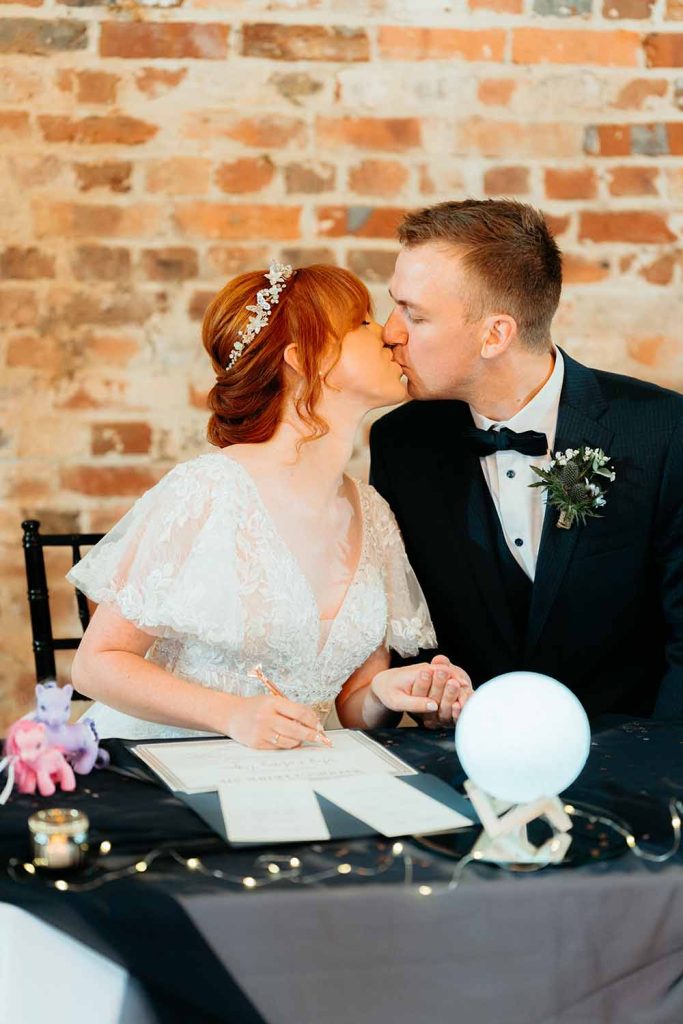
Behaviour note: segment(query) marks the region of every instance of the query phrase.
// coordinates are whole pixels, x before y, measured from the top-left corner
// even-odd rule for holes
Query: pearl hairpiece
[[[270,283],[270,287],[259,290],[256,297],[256,303],[247,305],[246,309],[253,314],[248,321],[244,330],[238,331],[239,339],[234,345],[226,368],[226,372],[231,369],[247,347],[268,323],[272,305],[277,304],[281,293],[284,289],[288,280],[292,277],[293,269],[291,265],[285,265],[275,261],[271,261],[268,272],[264,275]]]

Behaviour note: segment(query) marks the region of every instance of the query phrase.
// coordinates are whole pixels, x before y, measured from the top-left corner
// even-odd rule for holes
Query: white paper
[[[372,775],[359,778],[351,778],[328,780],[313,783],[316,792],[386,837],[449,831],[472,824],[471,820],[397,778],[387,775]]]
[[[409,775],[416,774],[415,770],[360,732],[349,730],[335,730],[327,733],[334,745],[330,748],[313,744],[290,750],[257,750],[246,747],[232,740],[204,740],[140,744],[133,748],[136,754],[173,789],[188,793],[215,791],[224,783],[303,781],[351,777],[369,774]]]
[[[330,839],[330,835],[311,784],[306,782],[260,783],[240,783],[222,784],[218,790],[228,840],[237,843],[299,842]]]

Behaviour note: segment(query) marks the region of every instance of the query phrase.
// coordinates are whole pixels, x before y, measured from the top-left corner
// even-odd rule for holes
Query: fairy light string
[[[39,884],[60,892],[90,892],[114,881],[145,873],[157,861],[168,858],[188,871],[245,890],[255,890],[286,882],[301,886],[313,885],[341,876],[352,876],[362,879],[374,879],[398,867],[402,868],[401,884],[414,888],[417,895],[424,897],[452,892],[458,886],[468,866],[473,863],[484,863],[480,852],[468,853],[459,860],[447,881],[433,881],[414,884],[414,859],[401,841],[396,841],[388,848],[380,851],[375,863],[357,866],[344,859],[319,869],[308,869],[300,857],[283,854],[264,853],[255,858],[251,874],[235,873],[207,866],[199,856],[185,856],[175,849],[167,847],[155,848],[133,862],[120,868],[102,871],[97,877],[81,881],[47,877],[32,864],[12,857],[7,866],[8,875],[16,882]],[[683,802],[672,797],[668,804],[673,839],[669,848],[663,853],[654,853],[640,846],[634,834],[599,808],[585,804],[581,807],[568,803],[563,806],[567,815],[610,828],[623,838],[629,851],[646,863],[661,864],[672,859],[681,850]],[[110,840],[103,840],[99,845],[99,855],[106,858],[114,849]],[[528,867],[539,871],[548,865],[540,864]],[[323,848],[315,847],[317,853]]]

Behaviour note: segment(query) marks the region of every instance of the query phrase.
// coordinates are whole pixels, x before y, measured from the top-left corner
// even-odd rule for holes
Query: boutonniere
[[[545,488],[547,495],[547,502],[561,512],[556,525],[560,528],[570,529],[578,519],[584,525],[587,517],[600,517],[598,510],[606,504],[606,485],[614,480],[616,475],[608,457],[601,448],[594,449],[584,445],[577,449],[570,448],[563,452],[556,452],[547,469],[534,466],[530,468],[542,479],[528,486]]]

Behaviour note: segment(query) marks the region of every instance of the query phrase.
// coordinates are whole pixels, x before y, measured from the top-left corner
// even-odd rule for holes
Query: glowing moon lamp
[[[455,733],[456,751],[468,778],[483,792],[499,800],[516,804],[526,803],[545,797],[555,797],[569,787],[583,769],[590,750],[590,731],[588,719],[581,703],[570,690],[553,678],[532,672],[519,671],[501,675],[478,687],[463,709]]]

